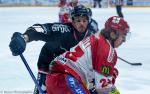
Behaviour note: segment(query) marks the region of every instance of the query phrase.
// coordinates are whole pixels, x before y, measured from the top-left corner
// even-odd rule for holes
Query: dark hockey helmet
[[[90,16],[92,16],[92,10],[89,8],[87,8]]]
[[[127,33],[129,32],[129,26],[127,22],[122,18],[117,16],[113,16],[111,17],[107,20],[105,24],[105,29],[104,27],[105,31],[109,31],[108,30],[112,29],[118,32]]]
[[[82,5],[77,5],[79,6],[75,6],[71,13],[71,19],[74,20],[75,18],[75,17],[79,16],[83,16],[87,17],[88,20],[90,20],[89,10],[84,6]]]
[[[78,0],[71,0],[70,2],[74,3],[78,3]]]

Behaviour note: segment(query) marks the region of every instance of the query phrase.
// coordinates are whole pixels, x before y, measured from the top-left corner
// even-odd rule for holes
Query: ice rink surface
[[[27,28],[28,27],[36,23],[42,23],[57,22],[58,20],[58,14],[59,8],[53,7],[14,7],[6,8],[8,7],[2,8],[1,6],[0,11],[0,94],[6,93],[10,92],[15,93],[15,91],[28,91],[29,93],[33,91],[34,85],[34,84],[29,74],[21,60],[19,56],[16,57],[12,56],[8,46],[12,35],[15,32],[19,32],[24,33]],[[118,60],[117,68],[119,69],[119,76],[117,79],[116,85],[119,90],[120,90],[121,94],[148,94],[150,89],[150,8],[123,8],[123,13],[125,18],[129,24],[130,26],[130,30],[131,34],[130,39],[127,40],[127,42],[117,49],[118,53],[118,57],[119,56],[128,61],[133,62],[140,62],[144,65],[140,66],[132,66],[120,60]],[[24,55],[31,68],[35,75],[36,77],[37,73],[37,62],[41,47],[43,46],[44,42],[38,41],[39,42],[34,42],[28,43],[26,49],[24,53]],[[115,8],[95,8],[97,9],[92,9],[93,13],[93,18],[98,22],[100,30],[101,29],[102,29],[104,23],[108,17],[116,15],[116,11]]]

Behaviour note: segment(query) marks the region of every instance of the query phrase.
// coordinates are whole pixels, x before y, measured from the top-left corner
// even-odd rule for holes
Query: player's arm
[[[19,55],[23,53],[26,47],[26,43],[29,42],[36,40],[36,41],[39,40],[46,41],[44,42],[50,41],[54,41],[58,35],[59,36],[62,33],[60,32],[59,31],[60,30],[55,29],[59,32],[54,32],[56,31],[54,30],[52,30],[52,25],[54,24],[42,24],[44,25],[38,24],[36,24],[28,28],[24,34],[23,34],[19,32],[15,32],[12,37],[11,40],[10,44],[9,45],[11,51],[14,56],[15,56]]]
[[[26,42],[37,41],[39,40],[47,42],[51,40],[52,40],[54,39],[50,37],[54,37],[52,35],[53,31],[50,27],[54,24],[34,24],[34,25],[28,28],[27,29],[25,33],[23,35]]]

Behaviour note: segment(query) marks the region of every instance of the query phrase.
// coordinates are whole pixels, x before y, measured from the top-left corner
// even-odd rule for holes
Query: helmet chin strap
[[[111,31],[113,32],[110,32],[110,36],[109,40],[113,48],[115,47],[115,42],[118,38],[119,36],[119,32],[115,31]]]
[[[109,40],[110,43],[113,48],[115,48],[115,41],[113,40]]]

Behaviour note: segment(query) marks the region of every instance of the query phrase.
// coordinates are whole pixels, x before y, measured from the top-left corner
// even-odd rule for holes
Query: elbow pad
[[[34,24],[32,27],[38,32],[40,32],[46,34],[47,34],[47,30],[45,26],[41,24]]]
[[[35,40],[37,40],[35,41],[42,39],[40,37],[41,35],[45,35],[46,34],[46,30],[44,30],[44,26],[43,26],[40,24],[36,24],[32,26],[28,28],[27,27],[26,33],[25,31],[24,35],[27,35],[29,39],[28,38],[28,42]]]
[[[52,31],[50,27],[51,27],[51,24],[35,24],[31,27],[34,27],[37,31],[38,32],[45,33],[43,34],[50,35]]]

